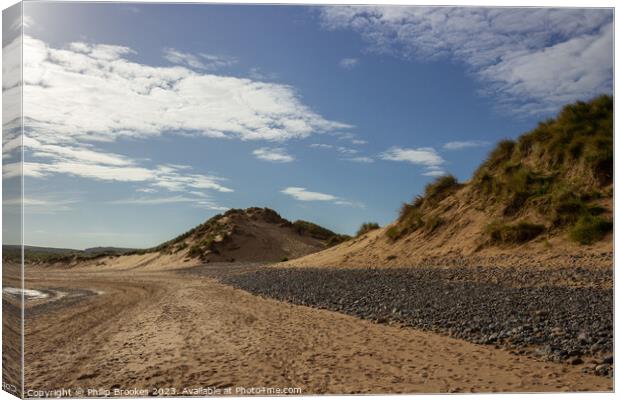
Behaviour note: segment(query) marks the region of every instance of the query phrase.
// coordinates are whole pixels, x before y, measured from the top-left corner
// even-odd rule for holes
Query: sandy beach
[[[486,345],[479,345],[433,333],[372,322],[335,312],[296,305],[253,295],[220,283],[213,278],[183,271],[93,271],[33,269],[27,272],[27,288],[44,292],[51,288],[65,295],[48,300],[33,300],[27,304],[25,330],[26,392],[58,390],[111,390],[112,395],[127,390],[163,391],[169,394],[198,394],[206,388],[230,389],[233,393],[258,387],[300,390],[302,394],[389,393],[610,391],[613,383],[610,378],[582,373],[579,366],[540,361]]]

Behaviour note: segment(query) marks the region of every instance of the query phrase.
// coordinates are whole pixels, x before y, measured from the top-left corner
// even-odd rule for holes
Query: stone
[[[599,364],[601,365],[597,365],[594,370],[595,370],[595,374],[600,375],[607,375],[609,372],[609,365],[605,364]]]
[[[590,342],[590,338],[588,334],[584,332],[583,332],[578,335],[577,340],[578,340],[583,343],[588,343]]]

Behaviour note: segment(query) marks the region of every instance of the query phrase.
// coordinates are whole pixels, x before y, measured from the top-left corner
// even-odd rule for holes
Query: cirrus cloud
[[[215,70],[231,66],[238,62],[236,58],[202,53],[194,54],[180,51],[173,48],[166,48],[164,51],[164,58],[174,64],[183,65],[191,68],[205,70]]]
[[[465,141],[453,141],[445,143],[442,147],[446,150],[460,150],[469,148],[484,147],[490,145],[490,143],[486,141],[476,140],[469,140]]]
[[[64,48],[55,48],[38,39],[24,36],[24,84],[23,93],[28,102],[24,111],[25,127],[37,135],[51,135],[62,136],[68,141],[79,139],[93,141],[111,141],[121,137],[145,137],[174,132],[220,138],[238,138],[244,140],[265,140],[278,141],[306,137],[314,133],[351,128],[348,124],[327,120],[302,103],[293,87],[287,85],[254,81],[249,79],[195,72],[183,67],[155,67],[131,61],[127,58],[135,54],[132,49],[122,46],[76,42]]]
[[[613,47],[613,10],[609,9],[433,7],[370,6],[322,7],[321,16],[323,25],[329,29],[349,29],[359,33],[369,45],[370,51],[424,61],[442,59],[450,59],[462,63],[472,75],[482,83],[481,93],[491,96],[496,100],[500,109],[516,113],[541,114],[553,112],[566,103],[595,96],[601,93],[610,93],[612,89]]]
[[[287,187],[280,192],[286,194],[293,197],[298,200],[303,201],[334,201],[339,198],[330,194],[317,192],[309,191],[302,187]]]
[[[288,187],[280,191],[282,193],[288,195],[299,201],[308,202],[312,202],[316,201],[321,202],[330,202],[337,205],[357,207],[363,208],[365,206],[359,202],[350,201],[346,199],[333,195],[325,193],[310,191],[303,187]]]
[[[23,165],[23,173],[27,177],[42,178],[60,174],[100,181],[137,183],[146,194],[161,190],[176,192],[194,190],[209,190],[226,193],[232,191],[220,177],[195,171],[190,168],[171,164],[156,164],[104,150],[101,144],[127,139],[140,139],[163,135],[177,134],[246,140],[263,140],[280,142],[295,138],[303,138],[315,133],[347,130],[350,125],[325,119],[302,103],[295,89],[287,85],[261,82],[248,79],[212,74],[203,72],[233,61],[206,54],[193,55],[172,49],[167,50],[166,59],[204,71],[198,72],[181,66],[165,67],[152,66],[130,60],[137,54],[127,46],[75,42],[59,48],[29,36],[23,36],[23,95],[27,100],[24,109],[24,149],[27,161]],[[17,157],[21,152],[21,143],[11,133],[21,131],[19,109],[15,108],[3,113],[5,178],[18,177],[22,171],[22,166]],[[20,64],[16,62],[4,69],[3,98],[19,97],[22,86],[18,85],[21,74]],[[3,47],[3,54],[9,60],[21,60],[22,40],[21,36]],[[278,161],[289,160],[285,154]]]
[[[435,149],[430,147],[410,148],[393,147],[380,154],[380,158],[391,161],[407,162],[412,164],[430,167],[435,167],[444,163],[443,158],[437,153]]]
[[[194,207],[217,211],[225,211],[230,208],[221,206],[203,196],[195,197],[176,195],[177,196],[159,197],[135,197],[126,199],[111,201],[110,204],[127,205],[155,205],[153,206],[180,203],[188,203]]]
[[[191,172],[191,168],[187,166],[171,164],[163,164],[151,166],[140,165],[137,161],[125,156],[113,153],[97,151],[93,146],[82,144],[65,145],[49,144],[27,136],[23,138],[23,145],[27,152],[27,161],[22,164],[19,160],[3,164],[3,177],[7,179],[17,177],[22,174],[27,177],[40,178],[61,174],[99,181],[140,183],[146,185],[141,191],[152,192],[157,188],[177,192],[194,189],[203,190],[211,190],[226,193],[234,191],[223,184],[225,179],[215,176]],[[6,157],[10,158],[15,155],[7,152]]]
[[[424,176],[436,177],[443,176],[447,174],[447,172],[442,169],[432,169],[428,170],[421,174]]]
[[[354,157],[344,158],[343,160],[360,163],[366,163],[366,164],[370,163],[374,163],[374,159],[370,157],[366,156],[358,156]]]
[[[344,69],[352,69],[356,67],[359,63],[359,59],[355,58],[344,58],[339,61],[339,66]]]
[[[404,162],[425,167],[425,172],[421,175],[430,176],[440,176],[445,174],[441,166],[446,162],[437,152],[434,148],[430,147],[412,148],[393,147],[378,155],[381,159],[391,161]]]
[[[253,153],[257,159],[277,163],[286,163],[294,161],[294,157],[288,154],[284,148],[272,148],[265,147],[254,150]]]

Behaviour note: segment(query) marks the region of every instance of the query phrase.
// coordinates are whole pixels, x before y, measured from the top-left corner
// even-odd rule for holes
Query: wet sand
[[[235,395],[239,387],[301,388],[301,394],[484,392],[608,391],[612,389],[612,379],[581,373],[579,366],[539,361],[499,349],[409,328],[379,324],[330,311],[311,308],[259,297],[223,284],[209,277],[175,271],[93,271],[34,269],[27,272],[27,288],[44,291],[51,288],[68,293],[86,291],[92,294],[77,297],[65,296],[45,304],[40,301],[27,307],[25,326],[25,385],[27,390],[94,390],[161,389],[163,394],[198,394],[206,388],[230,388]]]

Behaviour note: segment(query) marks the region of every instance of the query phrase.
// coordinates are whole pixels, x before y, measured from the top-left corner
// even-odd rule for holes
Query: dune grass
[[[583,215],[577,221],[571,228],[569,232],[570,239],[585,245],[591,244],[601,239],[609,232],[613,229],[613,223],[599,216]]]
[[[381,226],[377,223],[373,222],[364,222],[360,227],[356,233],[356,237],[362,236],[363,235],[373,230],[379,229],[380,227]]]
[[[489,225],[486,231],[492,243],[521,243],[531,240],[546,231],[553,234],[568,231],[570,239],[586,244],[600,239],[610,229],[612,222],[600,217],[608,210],[592,202],[604,196],[611,197],[612,193],[610,186],[613,182],[613,100],[612,96],[602,95],[588,102],[578,102],[565,106],[555,119],[549,119],[538,124],[536,128],[514,140],[506,139],[499,142],[474,174],[469,185],[483,202],[484,206],[497,220]],[[433,233],[444,223],[437,205],[463,187],[453,176],[447,175],[437,179],[426,186],[423,194],[418,196],[410,203],[403,204],[397,222],[385,232],[394,241],[416,230]],[[534,220],[541,223],[525,222],[533,214],[537,214]]]
[[[307,234],[312,237],[319,240],[323,241],[330,247],[341,243],[352,238],[348,235],[338,234],[328,229],[314,223],[302,220],[298,220],[292,223],[293,228],[300,234]]]
[[[454,193],[463,186],[457,180],[453,175],[446,175],[437,178],[432,182],[426,185],[424,194],[416,197],[411,203],[405,203],[401,206],[397,223],[391,227],[386,232],[386,236],[392,240],[397,240],[405,235],[415,231],[421,228],[426,234],[430,234],[445,222],[440,216],[427,212]]]
[[[535,238],[541,234],[546,230],[545,226],[540,224],[535,224],[523,221],[512,224],[497,222],[492,222],[487,227],[487,232],[489,235],[491,241],[496,244],[519,244],[527,242]]]

